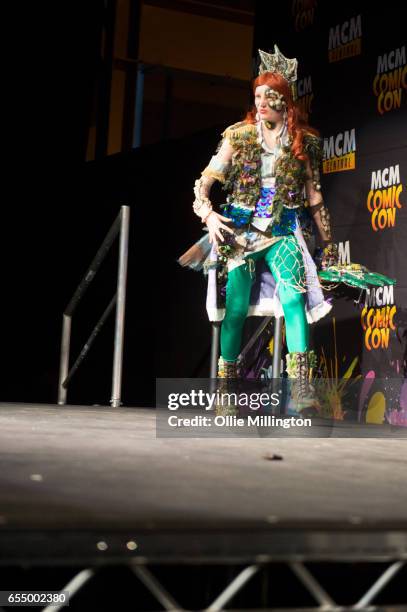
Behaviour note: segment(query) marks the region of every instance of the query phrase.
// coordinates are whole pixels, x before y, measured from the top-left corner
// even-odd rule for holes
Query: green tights
[[[306,316],[303,295],[292,286],[286,285],[283,280],[289,281],[291,285],[299,285],[303,284],[304,269],[300,252],[294,236],[289,236],[261,251],[252,254],[247,258],[256,261],[264,258],[275,279],[281,279],[278,288],[278,294],[283,309],[286,327],[286,339],[289,352],[302,352],[308,350],[309,332]],[[226,312],[221,328],[221,354],[225,361],[236,361],[240,351],[243,327],[248,312],[252,282],[249,263],[234,268],[229,274],[226,289]]]

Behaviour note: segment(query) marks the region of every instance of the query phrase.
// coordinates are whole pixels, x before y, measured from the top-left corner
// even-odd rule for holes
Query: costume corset
[[[292,208],[284,207],[278,221],[273,218],[273,200],[275,193],[275,188],[269,187],[261,187],[261,196],[257,202],[254,211],[246,207],[233,203],[229,203],[223,206],[222,214],[231,219],[236,228],[248,228],[250,224],[257,228],[259,219],[263,221],[267,219],[271,219],[270,224],[266,225],[263,233],[272,236],[283,236],[294,233],[298,220],[298,222],[307,235],[309,233],[310,219],[305,207]]]
[[[223,188],[228,191],[227,202],[229,209],[225,208],[225,212],[230,211],[238,221],[240,227],[249,224],[262,197],[261,170],[261,160],[262,148],[258,138],[256,125],[241,122],[226,129],[222,136],[228,139],[233,148],[233,152],[231,164],[226,174]],[[304,219],[304,212],[308,217],[304,204],[304,185],[307,178],[305,162],[294,157],[291,148],[292,140],[290,136],[288,144],[282,147],[282,151],[275,165],[275,192],[273,196],[273,224],[280,224],[284,210],[289,209],[295,210],[300,217]],[[319,138],[307,132],[303,138],[303,147],[310,160],[313,173],[318,171],[321,158],[321,142]]]

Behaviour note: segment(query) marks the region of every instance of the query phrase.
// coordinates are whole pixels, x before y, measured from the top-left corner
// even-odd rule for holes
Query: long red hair
[[[308,125],[307,118],[298,107],[294,101],[290,85],[281,75],[271,72],[264,72],[253,81],[253,94],[258,86],[266,85],[283,95],[287,105],[287,116],[288,132],[292,139],[292,144],[291,149],[295,158],[306,161],[308,157],[303,149],[303,137],[305,132],[309,132],[319,137],[319,132]],[[252,124],[256,123],[256,108],[254,105],[246,115],[244,121]]]

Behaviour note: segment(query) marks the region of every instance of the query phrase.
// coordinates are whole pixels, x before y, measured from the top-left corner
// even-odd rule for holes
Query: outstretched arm
[[[224,238],[220,230],[222,229],[233,234],[233,230],[226,226],[223,222],[230,222],[230,219],[221,215],[213,210],[211,202],[209,198],[211,188],[216,180],[224,183],[225,177],[225,173],[231,161],[233,152],[233,148],[226,137],[217,153],[211,158],[210,162],[203,172],[200,178],[195,181],[194,191],[195,197],[193,205],[193,210],[207,226],[209,231],[209,241],[217,246],[219,240],[223,242]]]
[[[337,246],[333,241],[330,216],[329,212],[323,201],[320,182],[319,169],[311,166],[309,160],[306,165],[306,169],[308,177],[305,184],[306,192],[306,196],[310,207],[309,209],[316,225],[323,245],[322,269],[324,269],[329,266],[337,264],[338,257]]]

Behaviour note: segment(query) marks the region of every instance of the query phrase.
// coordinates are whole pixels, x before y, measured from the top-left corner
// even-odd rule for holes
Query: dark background
[[[201,275],[178,268],[175,259],[202,234],[200,224],[191,211],[193,182],[213,153],[224,125],[240,120],[249,106],[249,82],[237,109],[233,105],[217,115],[209,107],[191,111],[195,122],[188,133],[175,137],[177,122],[191,124],[186,114],[169,113],[171,129],[153,139],[144,125],[142,148],[133,151],[126,141],[121,152],[106,155],[106,107],[109,101],[109,56],[101,57],[101,40],[109,34],[115,3],[89,2],[76,5],[68,3],[51,6],[15,5],[6,20],[12,34],[4,80],[5,101],[4,178],[2,250],[2,334],[3,362],[0,390],[2,401],[56,402],[62,312],[123,202],[131,205],[131,234],[122,401],[128,405],[152,405],[155,376],[202,376],[208,372],[210,329],[205,310],[205,282]],[[331,315],[315,326],[314,343],[332,354],[332,316],[337,322],[338,353],[345,366],[357,354],[362,372],[373,368],[377,375],[395,376],[394,362],[403,363],[406,340],[406,279],[404,267],[406,231],[405,191],[395,228],[374,236],[365,204],[372,170],[399,163],[402,181],[406,176],[406,91],[403,92],[403,107],[379,117],[372,89],[378,56],[406,43],[398,4],[389,2],[379,12],[361,3],[317,3],[311,24],[297,32],[294,21],[300,5],[287,2],[274,6],[264,3],[253,4],[254,33],[253,48],[270,49],[275,41],[288,57],[299,57],[300,76],[312,75],[314,99],[310,122],[326,136],[355,127],[357,132],[357,170],[323,176],[323,191],[332,216],[336,240],[351,240],[351,259],[398,279],[396,291],[398,329],[388,350],[364,352],[359,308],[350,300],[337,301]],[[108,403],[110,396],[113,329],[112,317],[71,385],[69,403]],[[76,355],[114,291],[117,250],[113,249],[74,319],[72,355]],[[330,64],[326,58],[329,27],[362,13],[362,55]],[[99,101],[96,122],[98,132],[95,159],[85,161],[89,125],[94,119],[95,91]],[[136,27],[139,4],[131,4]],[[214,191],[214,201],[223,201],[220,192]],[[134,57],[135,38],[128,54]],[[151,120],[147,104],[145,114]]]

